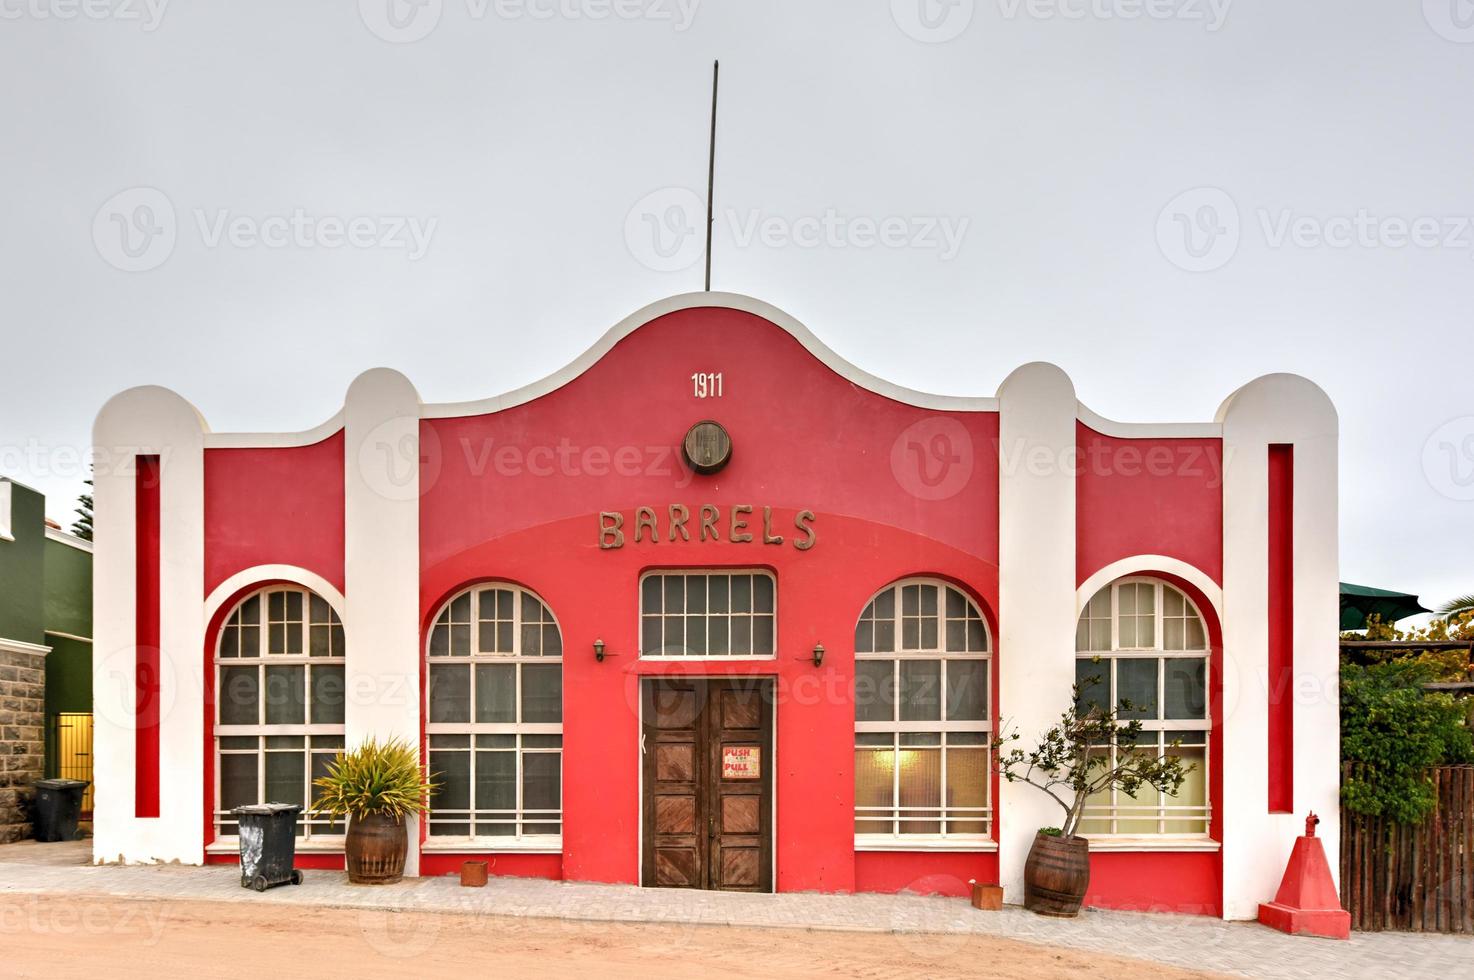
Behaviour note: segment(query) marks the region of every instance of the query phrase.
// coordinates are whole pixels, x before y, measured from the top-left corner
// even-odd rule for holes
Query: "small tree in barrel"
[[[1060,828],[1046,828],[1041,832],[1069,839],[1075,836],[1089,798],[1114,787],[1132,797],[1145,785],[1174,796],[1193,767],[1168,752],[1158,757],[1153,744],[1138,752],[1137,747],[1144,726],[1138,716],[1146,707],[1122,698],[1112,707],[1089,695],[1090,689],[1102,683],[1100,676],[1088,676],[1072,687],[1073,705],[1040,738],[1036,747],[1028,751],[1013,745],[1021,739],[1017,730],[1002,734],[992,742],[999,774],[1009,782],[1023,782],[1035,786],[1056,801],[1065,813]],[[1110,746],[1117,746],[1113,764]],[[1169,747],[1180,747],[1180,740],[1174,740]]]
[[[1131,796],[1148,785],[1165,794],[1176,795],[1190,769],[1171,753],[1157,754],[1155,741],[1141,749],[1137,748],[1143,728],[1141,707],[1124,698],[1111,706],[1089,696],[1089,690],[1102,682],[1096,675],[1074,684],[1072,706],[1041,736],[1036,747],[1027,751],[1013,745],[1021,738],[1016,729],[992,740],[995,764],[1005,780],[1031,784],[1053,798],[1065,812],[1061,828],[1041,828],[1033,841],[1024,869],[1024,906],[1045,916],[1070,917],[1077,915],[1088,888],[1090,873],[1088,840],[1076,834],[1088,801],[1095,794],[1116,788]]]

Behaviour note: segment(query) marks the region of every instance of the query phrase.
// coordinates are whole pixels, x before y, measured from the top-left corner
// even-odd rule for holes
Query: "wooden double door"
[[[643,810],[642,883],[651,886],[758,892],[773,891],[772,827],[773,811],[773,682],[762,678],[671,678],[645,678],[642,683],[642,732]]]

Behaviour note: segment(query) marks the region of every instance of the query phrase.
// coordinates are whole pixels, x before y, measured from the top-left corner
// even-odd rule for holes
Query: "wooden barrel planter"
[[[402,820],[382,814],[355,815],[350,815],[345,845],[345,860],[350,882],[360,884],[389,884],[402,881],[407,851],[407,831]]]
[[[1037,833],[1025,865],[1025,908],[1038,914],[1056,917],[1073,917],[1078,914],[1089,883],[1090,873],[1088,840],[1079,836],[1068,838],[1041,833]]]

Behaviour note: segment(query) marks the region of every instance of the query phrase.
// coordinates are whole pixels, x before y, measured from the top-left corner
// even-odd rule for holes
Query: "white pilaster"
[[[1076,514],[1075,459],[1077,403],[1072,381],[1055,365],[1036,362],[1017,368],[999,388],[1000,455],[999,726],[1016,728],[1022,737],[1018,745],[1027,748],[1068,707],[1074,674]],[[1031,785],[1003,783],[1000,788],[1000,879],[1007,903],[1023,902],[1023,869],[1037,829],[1061,825],[1064,815],[1057,804]]]
[[[1253,919],[1259,903],[1273,899],[1296,837],[1303,832],[1305,814],[1313,810],[1322,818],[1319,832],[1334,875],[1338,872],[1339,814],[1339,706],[1337,486],[1338,420],[1324,391],[1298,375],[1276,374],[1259,378],[1232,394],[1218,410],[1224,445],[1224,729],[1223,818],[1224,916],[1230,919]],[[1294,813],[1268,813],[1268,445],[1293,444]]]
[[[94,424],[94,859],[97,863],[174,861],[199,865],[203,859],[203,633],[203,448],[206,425],[194,407],[171,390],[150,386],[126,390],[107,401]],[[136,510],[136,456],[157,454],[160,461],[160,817],[135,818]]]
[[[401,738],[418,747],[420,739],[420,647],[418,621],[420,461],[420,399],[412,384],[400,372],[375,368],[359,376],[350,387],[345,400],[345,634],[347,642],[345,732],[349,750],[366,738]],[[418,829],[412,825],[406,874],[418,874]]]

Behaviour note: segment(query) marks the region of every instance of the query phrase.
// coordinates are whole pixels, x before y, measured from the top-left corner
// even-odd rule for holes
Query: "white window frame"
[[[856,661],[894,661],[893,678],[896,694],[892,721],[855,721],[855,734],[892,734],[892,751],[899,754],[901,734],[939,734],[941,806],[932,808],[900,805],[900,765],[892,763],[892,806],[855,808],[855,816],[890,814],[891,833],[855,833],[856,850],[942,849],[949,846],[969,850],[987,850],[993,845],[992,749],[993,715],[993,639],[987,618],[968,592],[947,580],[927,577],[911,577],[892,582],[872,595],[863,605],[857,626],[869,606],[888,590],[896,593],[894,615],[895,649],[891,651],[855,652]],[[904,661],[940,662],[938,698],[944,715],[947,695],[947,665],[955,660],[987,663],[987,681],[984,692],[986,717],[982,720],[901,721],[900,668]],[[983,744],[964,747],[984,749],[984,779],[985,807],[950,807],[946,806],[948,733],[982,734]],[[917,585],[938,587],[938,649],[903,650],[903,587]],[[957,592],[983,625],[984,651],[952,652],[946,651],[946,602],[948,589]],[[934,835],[901,832],[901,823],[929,819],[932,810],[943,831]],[[981,821],[985,828],[982,832],[947,833],[949,820]],[[903,810],[912,816],[901,817]]]
[[[298,846],[342,849],[346,828],[342,820],[334,822],[325,816],[311,816],[309,810],[314,798],[312,757],[330,752],[335,756],[344,750],[345,725],[311,723],[311,671],[314,666],[337,666],[345,668],[344,698],[346,702],[346,650],[335,650],[328,656],[311,656],[312,598],[325,602],[330,612],[329,626],[342,625],[340,612],[323,596],[304,586],[278,583],[257,588],[234,603],[216,633],[213,660],[215,700],[212,739],[215,754],[212,823],[217,849],[232,850],[238,847],[238,835],[221,833],[223,823],[234,822],[223,808],[223,758],[232,755],[256,755],[258,802],[264,802],[267,758],[270,753],[285,751],[266,747],[266,737],[303,737],[303,748],[290,751],[305,754],[304,810],[298,821]],[[264,722],[267,696],[266,668],[273,666],[302,666],[307,724],[269,724]],[[223,671],[235,667],[256,667],[258,725],[222,724],[220,720],[223,697]],[[299,593],[302,597],[302,651],[298,654],[269,652],[269,596],[274,593]],[[254,624],[240,623],[258,628],[257,655],[222,657],[221,650],[227,630],[240,628],[231,622],[251,599],[258,599],[258,618]],[[255,750],[222,748],[222,738],[253,737],[257,743]],[[324,739],[337,744],[313,749],[315,739]]]
[[[1170,749],[1163,733],[1170,731],[1202,732],[1204,799],[1203,805],[1139,804],[1120,802],[1121,791],[1113,786],[1111,804],[1086,806],[1081,820],[1109,820],[1112,832],[1083,834],[1108,848],[1112,843],[1147,842],[1198,844],[1211,840],[1212,801],[1212,738],[1211,665],[1212,643],[1201,609],[1185,591],[1158,577],[1141,575],[1126,576],[1108,583],[1086,600],[1078,619],[1085,619],[1090,603],[1108,589],[1110,597],[1110,651],[1076,651],[1076,662],[1099,659],[1103,677],[1096,695],[1109,704],[1115,704],[1117,684],[1117,664],[1127,660],[1158,660],[1156,710],[1159,717],[1141,719],[1143,737],[1154,737],[1159,758]],[[1161,719],[1166,704],[1165,663],[1167,659],[1200,659],[1203,663],[1205,718],[1199,719]],[[1120,648],[1119,588],[1124,585],[1154,585],[1154,645]],[[1180,595],[1202,629],[1203,648],[1176,650],[1165,648],[1165,600],[1168,589]],[[1157,820],[1157,832],[1130,831],[1125,833],[1117,831],[1121,820],[1137,823],[1152,819]],[[1167,832],[1164,827],[1168,821],[1200,821],[1203,829],[1198,832]],[[1120,748],[1113,744],[1108,748],[1111,764],[1115,762]]]
[[[777,659],[779,643],[779,602],[777,576],[770,570],[756,567],[711,567],[707,568],[652,568],[640,575],[637,586],[636,619],[636,640],[640,661],[675,662],[773,661]],[[652,577],[733,576],[740,575],[763,576],[771,582],[773,593],[773,652],[766,654],[647,654],[643,652],[645,610],[643,605],[645,582]],[[752,613],[752,617],[769,615],[765,613]],[[703,618],[710,620],[709,610]],[[662,591],[662,617],[664,599]],[[688,619],[690,614],[682,613]]]
[[[566,772],[563,762],[563,723],[475,722],[476,666],[484,664],[513,665],[515,681],[513,704],[521,717],[523,665],[558,665],[561,671],[564,655],[527,655],[522,652],[522,599],[524,594],[538,602],[550,618],[562,645],[562,627],[551,607],[538,593],[512,582],[493,580],[478,582],[451,595],[434,614],[425,644],[426,680],[424,698],[427,761],[437,752],[467,752],[468,758],[470,810],[438,810],[432,808],[425,816],[427,831],[423,848],[428,851],[479,851],[562,852],[562,834],[522,834],[523,824],[556,823],[563,826]],[[516,739],[513,747],[480,751],[511,751],[515,757],[515,835],[439,835],[430,833],[435,823],[471,825],[504,821],[475,817],[477,735],[509,735]],[[431,722],[431,670],[438,665],[469,667],[470,722]],[[483,652],[480,646],[480,596],[483,591],[507,590],[513,594],[513,653]],[[523,762],[525,754],[556,754],[559,758],[559,809],[527,811],[523,805]],[[457,599],[470,595],[470,655],[430,655],[433,636],[440,619]],[[559,746],[523,748],[522,736],[559,736]],[[468,736],[466,749],[434,745],[436,736]]]

